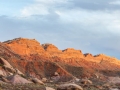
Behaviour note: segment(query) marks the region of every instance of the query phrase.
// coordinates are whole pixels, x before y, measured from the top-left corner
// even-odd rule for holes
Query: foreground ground
[[[11,84],[0,84],[0,90],[47,90],[46,87],[50,87],[56,90],[57,90],[57,86],[61,83],[57,84],[53,83],[55,84],[51,83],[53,84],[50,83],[46,83],[46,85],[34,84],[19,84],[15,85]],[[100,85],[102,84],[97,84],[85,85],[78,83],[76,84],[80,85],[83,89],[84,90],[120,90],[120,85],[118,84],[119,85],[115,84],[117,85],[104,84]],[[78,89],[74,89],[75,90],[80,90]],[[73,89],[69,89],[69,90],[73,90]],[[62,88],[61,90],[63,90]],[[66,90],[65,88],[64,90]]]

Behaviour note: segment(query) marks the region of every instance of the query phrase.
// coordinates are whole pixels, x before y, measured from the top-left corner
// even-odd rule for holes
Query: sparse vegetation
[[[37,84],[23,84],[25,85],[21,84],[14,85],[12,84],[1,84],[0,88],[2,88],[0,90],[45,90],[45,86]]]

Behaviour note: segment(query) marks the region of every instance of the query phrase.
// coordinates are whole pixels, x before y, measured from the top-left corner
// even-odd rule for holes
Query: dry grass
[[[45,86],[37,84],[23,84],[25,85],[21,84],[14,85],[12,84],[1,84],[0,86],[0,90],[45,90]]]

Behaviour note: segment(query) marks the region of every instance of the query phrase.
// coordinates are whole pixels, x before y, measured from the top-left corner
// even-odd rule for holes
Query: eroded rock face
[[[7,42],[3,42],[8,46],[16,53],[20,55],[25,55],[36,54],[40,54],[44,53],[44,48],[43,50],[42,46],[39,45],[41,44],[34,39],[30,39],[20,38],[15,38],[17,39],[6,41]]]
[[[46,51],[51,52],[60,52],[62,51],[58,49],[55,45],[51,44],[47,44],[49,43],[45,44],[42,44],[42,46]]]
[[[49,77],[51,77],[54,72],[59,72],[60,74],[60,78],[62,75],[62,79],[64,79],[64,77],[72,77],[72,75],[81,76],[90,76],[95,72],[102,71],[106,72],[106,70],[116,70],[116,71],[120,69],[120,61],[112,57],[107,56],[103,54],[101,54],[93,56],[91,53],[83,54],[81,50],[76,50],[72,48],[69,48],[64,50],[60,50],[55,46],[51,44],[42,44],[42,45],[37,41],[34,39],[16,38],[17,39],[7,41],[3,43],[0,43],[0,56],[4,57],[7,61],[9,61],[11,65],[19,69],[23,74],[29,73],[29,74],[38,78]]]
[[[99,54],[94,56],[93,55],[89,53],[83,54],[81,50],[76,50],[72,48],[70,48],[63,50],[59,50],[55,45],[51,44],[44,44],[40,45],[40,43],[34,39],[33,39],[18,38],[4,42],[5,45],[9,46],[9,48],[10,48],[16,53],[20,55],[25,55],[29,56],[37,54],[35,55],[39,55],[45,58],[47,57],[49,59],[54,58],[55,61],[57,61],[57,59],[61,58],[61,61],[63,61],[69,63],[69,61],[67,62],[66,59],[70,59],[70,63],[73,62],[75,62],[77,60],[81,59],[81,58],[86,60],[98,63],[103,63],[101,62],[106,61],[112,63],[120,64],[120,62],[115,58],[107,56],[103,54]]]
[[[55,56],[59,57],[62,53],[62,51],[58,49],[55,45],[51,44],[42,44],[42,46],[46,52],[47,53],[50,55],[47,57],[55,57]]]
[[[83,58],[85,56],[83,55],[81,50],[76,50],[72,48],[68,48],[68,49],[63,50],[63,56],[61,57],[67,58],[65,57],[70,58]]]
[[[105,60],[109,62],[116,62],[117,64],[117,59],[113,57],[108,56],[104,54],[97,54],[99,55],[95,55],[94,58],[97,59],[104,61],[102,60],[106,61]]]
[[[89,58],[94,58],[92,54],[88,53],[87,53],[83,55],[86,57]]]

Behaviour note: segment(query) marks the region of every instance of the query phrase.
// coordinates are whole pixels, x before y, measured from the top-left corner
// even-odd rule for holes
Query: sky
[[[62,50],[68,48],[74,48],[80,50],[84,53],[91,53],[94,55],[101,53],[120,59],[120,0],[0,0],[0,41],[2,42],[8,40],[9,40],[20,37],[34,39],[38,40],[41,44],[46,43],[51,43],[55,45],[60,49]]]

